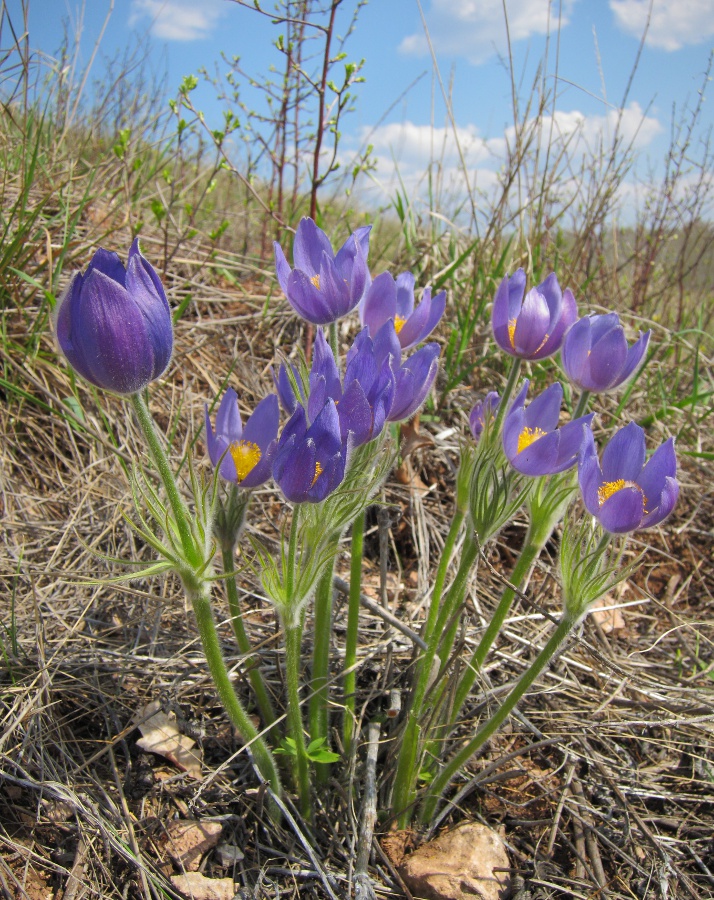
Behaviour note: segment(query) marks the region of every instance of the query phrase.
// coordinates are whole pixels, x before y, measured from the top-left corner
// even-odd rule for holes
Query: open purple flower
[[[141,254],[137,238],[130,248],[126,270],[117,254],[100,248],[94,254],[86,272],[75,274],[58,302],[55,322],[57,339],[61,349],[72,367],[85,379],[98,387],[121,394],[132,394],[140,391],[163,373],[169,364],[173,347],[173,332],[171,314],[164,290],[157,273]]]
[[[430,287],[425,288],[421,301],[415,310],[414,276],[409,272],[398,275],[396,281],[389,272],[384,272],[375,278],[369,288],[360,309],[360,317],[362,324],[368,326],[372,336],[376,335],[383,325],[390,319],[394,320],[395,329],[402,350],[408,350],[420,343],[433,331],[443,315],[446,302],[446,292],[442,291],[432,299]]]
[[[600,464],[592,434],[588,437],[579,461],[579,481],[584,502],[589,512],[598,519],[605,530],[612,533],[625,533],[659,524],[674,509],[679,493],[679,486],[676,480],[676,458],[673,439],[669,439],[656,450],[646,463],[645,431],[635,423],[631,423],[615,433],[603,451]]]
[[[293,246],[293,255],[295,268],[291,269],[279,244],[275,241],[276,272],[279,283],[289,302],[301,317],[315,324],[329,324],[348,314],[359,304],[369,284],[370,278],[367,262],[370,226],[359,227],[335,254],[325,233],[309,218],[303,218],[298,225]]]
[[[618,387],[633,375],[643,361],[650,337],[650,331],[640,335],[637,341],[629,348],[625,335],[624,329],[616,312],[602,315],[592,315],[581,318],[567,332],[562,346],[561,357],[563,367],[569,380],[583,390],[591,392],[604,392]]]
[[[273,476],[287,499],[293,502],[320,502],[338,486],[344,477],[346,458],[346,448],[341,439],[339,419],[335,403],[330,397],[312,423],[308,424],[307,413],[302,405],[298,405],[282,432],[273,464]]]
[[[486,425],[491,422],[500,403],[500,397],[497,392],[493,391],[487,394],[484,399],[477,402],[471,411],[469,421],[471,433],[477,443]]]
[[[564,471],[575,464],[586,437],[593,414],[589,414],[558,427],[563,390],[559,383],[553,384],[524,408],[529,383],[527,379],[504,419],[502,443],[506,456],[517,471],[530,476],[544,476]]]
[[[525,273],[521,267],[512,277],[505,276],[497,291],[492,312],[492,326],[495,340],[500,347],[512,356],[530,360],[542,359],[554,354],[561,346],[565,333],[577,318],[577,309],[573,293],[568,288],[563,292],[554,273],[548,276],[543,283],[524,294],[526,281]]]
[[[209,456],[214,467],[219,466],[219,475],[243,488],[253,488],[269,480],[273,460],[278,446],[277,435],[279,424],[279,408],[277,396],[271,393],[261,401],[243,427],[239,409],[237,393],[228,387],[218,408],[215,432],[212,426],[207,405],[205,409],[206,439]]]

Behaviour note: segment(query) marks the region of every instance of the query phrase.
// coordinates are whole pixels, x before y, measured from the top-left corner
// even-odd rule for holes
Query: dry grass
[[[0,565],[4,658],[0,686],[0,895],[4,898],[179,897],[168,879],[176,870],[166,854],[166,825],[176,817],[220,820],[226,838],[243,850],[244,860],[225,870],[209,855],[204,874],[234,878],[241,897],[350,897],[358,835],[364,749],[360,748],[330,792],[323,792],[314,831],[290,816],[278,827],[268,819],[249,755],[237,740],[213,693],[179,583],[172,578],[116,584],[100,580],[126,572],[130,560],[151,558],[123,518],[132,506],[124,460],[142,449],[130,416],[116,399],[94,397],[81,385],[84,427],[57,414],[72,391],[67,367],[57,367],[49,335],[33,361],[5,355],[6,399],[1,411],[3,532]],[[622,621],[587,619],[581,633],[524,703],[518,715],[468,768],[439,826],[467,817],[504,825],[521,900],[541,898],[701,898],[714,895],[713,593],[711,468],[687,462],[680,506],[664,529],[643,536],[651,545],[637,576],[620,599]],[[177,347],[170,375],[152,389],[151,404],[161,427],[172,434],[176,462],[187,452],[201,423],[203,403],[219,392],[234,360],[230,381],[248,407],[265,393],[275,353],[289,354],[302,335],[282,301],[267,304],[259,293],[205,287],[194,281],[187,260],[172,287],[174,301],[189,288],[194,299],[177,329]],[[391,609],[413,629],[418,629],[426,587],[448,525],[456,437],[438,436],[412,454],[412,469],[431,490],[423,496],[397,481],[389,482]],[[551,563],[544,557],[532,578],[527,601],[516,606],[460,733],[469,734],[490,703],[532,658],[559,606]],[[391,691],[404,685],[413,651],[409,638],[366,609],[361,625],[360,707],[365,722],[386,707]],[[204,777],[199,783],[136,747],[135,715],[151,699],[159,699],[204,751]],[[480,565],[478,594],[474,590],[460,646],[472,646],[510,568],[522,534],[516,524]],[[278,698],[282,695],[276,622],[246,573],[244,582],[252,636],[262,647],[266,675]],[[402,896],[393,841],[374,845],[371,869],[378,896]],[[278,536],[280,507],[267,490],[260,495],[251,524],[269,542]],[[386,720],[377,770],[386,784],[397,726]],[[367,534],[367,581],[378,595],[378,538]],[[245,677],[225,620],[220,630],[237,678]],[[17,312],[6,312],[4,327],[9,338],[26,327]],[[343,646],[345,607],[338,602],[333,646]],[[217,616],[227,615],[218,589]],[[339,571],[346,578],[346,554]]]

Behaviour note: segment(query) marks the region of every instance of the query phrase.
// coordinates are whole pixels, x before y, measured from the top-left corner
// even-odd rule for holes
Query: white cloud
[[[651,6],[651,15],[646,37],[646,44],[669,51],[676,51],[687,45],[697,44],[710,39],[714,34],[714,5],[711,0],[649,0],[610,0],[610,6],[618,26],[626,32],[640,39],[644,32]]]
[[[429,191],[436,196],[436,206],[446,213],[464,203],[468,188],[479,195],[478,207],[487,218],[491,200],[498,196],[510,149],[514,149],[516,134],[512,127],[496,138],[484,138],[475,125],[459,126],[457,135],[468,173],[468,187],[464,176],[455,136],[449,127],[434,128],[406,121],[380,126],[374,130],[364,129],[360,136],[360,144],[373,144],[373,158],[377,165],[365,199],[381,203],[394,197],[397,190],[402,191],[418,206],[426,205]],[[577,110],[556,112],[554,116],[528,122],[523,133],[531,136],[534,150],[540,133],[540,147],[551,144],[550,165],[558,167],[554,177],[562,202],[581,193],[587,186],[580,183],[581,172],[585,178],[597,177],[598,166],[607,158],[616,134],[620,141],[620,152],[637,152],[646,149],[663,130],[659,121],[634,102],[624,109],[589,115]],[[533,154],[523,166],[525,192],[529,183],[538,187],[541,178],[533,170]],[[361,180],[361,191],[365,191],[366,182]]]
[[[503,0],[433,0],[427,15],[427,22],[430,38],[436,52],[465,57],[474,64],[481,64],[494,55],[507,53],[507,35]],[[563,0],[561,17],[559,23],[557,9],[551,0],[507,0],[508,29],[512,43],[536,35],[544,35],[568,23],[569,15],[576,0]],[[405,54],[424,55],[429,51],[424,33],[419,32],[405,37],[398,48]]]
[[[133,27],[146,19],[150,19],[149,26],[151,34],[158,39],[169,41],[194,41],[209,37],[225,9],[225,4],[220,0],[201,0],[200,5],[193,0],[132,0],[128,26]]]

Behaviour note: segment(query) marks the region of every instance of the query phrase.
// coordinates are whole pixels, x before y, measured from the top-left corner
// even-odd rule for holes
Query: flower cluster
[[[658,524],[673,510],[678,494],[674,447],[671,439],[661,446],[645,465],[645,434],[634,422],[617,432],[606,448],[600,465],[591,426],[593,414],[582,415],[559,426],[563,389],[559,382],[552,385],[525,407],[529,383],[527,379],[503,419],[502,438],[503,450],[511,465],[520,473],[532,476],[554,475],[577,465],[584,505],[608,533],[626,533]],[[503,278],[493,304],[492,325],[496,343],[513,357],[537,361],[561,351],[561,363],[570,382],[582,391],[584,400],[589,393],[610,391],[626,383],[643,364],[651,332],[642,333],[630,347],[617,314],[591,315],[578,319],[574,296],[570,290],[562,291],[555,274],[550,274],[542,284],[525,293],[526,277],[521,268],[511,277]],[[470,417],[471,434],[478,442],[486,424],[492,420],[502,400],[493,391],[473,407]]]

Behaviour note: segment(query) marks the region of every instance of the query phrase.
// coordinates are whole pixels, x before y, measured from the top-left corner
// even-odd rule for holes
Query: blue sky
[[[557,91],[556,113],[548,126],[593,148],[620,122],[620,130],[640,153],[639,173],[656,170],[668,147],[673,110],[695,102],[714,39],[714,0],[522,0],[506,0],[515,73],[525,96],[547,48],[546,84]],[[368,0],[345,47],[349,59],[365,58],[365,83],[359,86],[355,112],[344,122],[343,160],[367,140],[373,144],[378,167],[371,189],[386,196],[394,189],[394,165],[409,188],[417,192],[431,158],[438,157],[445,188],[461,189],[457,145],[434,72],[418,0]],[[459,144],[470,171],[471,182],[486,192],[493,185],[514,129],[503,0],[422,0],[423,14],[444,84],[449,85]],[[202,66],[212,71],[223,53],[240,56],[245,69],[259,77],[280,57],[271,45],[278,33],[266,18],[229,0],[116,0],[101,46],[108,55],[136,40],[136,34],[149,35],[153,55],[166,62],[171,89]],[[60,10],[82,31],[82,58],[87,62],[110,6],[109,0],[88,0],[83,9],[73,0],[30,0],[30,44],[52,54],[62,36],[57,16]],[[195,97],[211,124],[220,125],[220,108],[207,85]],[[627,97],[625,93],[651,10],[643,51]],[[355,0],[345,0],[337,31],[344,30]],[[704,130],[713,124],[710,96],[703,117]],[[19,22],[19,0],[9,0],[8,6]]]

